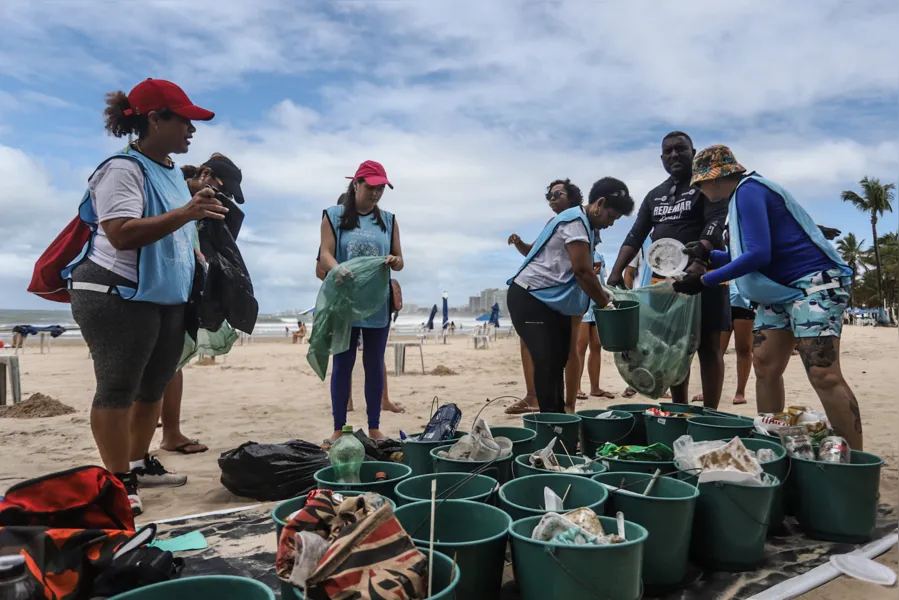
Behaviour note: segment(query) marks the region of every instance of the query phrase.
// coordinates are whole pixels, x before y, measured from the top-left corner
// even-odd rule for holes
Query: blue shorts
[[[850,286],[848,278],[841,277],[838,269],[815,273],[793,282],[790,286],[805,290],[835,281],[839,282],[841,286],[817,291],[792,302],[777,304],[759,304],[754,323],[754,331],[767,330],[790,330],[796,338],[840,337],[843,323],[843,315],[847,308],[850,295]]]

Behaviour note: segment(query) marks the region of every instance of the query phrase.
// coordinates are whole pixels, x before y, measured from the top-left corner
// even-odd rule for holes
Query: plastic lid
[[[897,575],[893,570],[886,566],[875,561],[858,554],[851,554],[834,555],[830,557],[831,564],[838,570],[847,575],[866,582],[887,586],[891,586],[897,581]]]
[[[377,472],[375,478],[376,479],[387,479],[388,476],[387,476],[386,472]]]
[[[26,561],[24,556],[20,555],[11,555],[7,556],[0,556],[0,578],[9,578],[16,577],[24,573],[26,569]]]
[[[345,425],[341,428],[343,433],[348,433],[352,434],[353,432],[353,427],[350,425]]]
[[[652,243],[647,250],[647,263],[653,272],[663,277],[668,277],[682,273],[687,266],[689,259],[687,255],[683,253],[685,247],[684,244],[673,238],[662,238]]]

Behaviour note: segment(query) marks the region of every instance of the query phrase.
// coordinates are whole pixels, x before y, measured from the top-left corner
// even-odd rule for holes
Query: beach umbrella
[[[487,322],[491,321],[492,314],[485,314],[478,317],[475,320],[478,322]]]
[[[500,327],[499,320],[499,306],[497,302],[492,306],[489,321],[493,325],[498,328]]]
[[[432,308],[427,324],[427,330],[434,330],[434,320],[438,310],[436,303]]]
[[[312,307],[300,313],[300,316],[303,316],[309,314],[314,314],[314,307]]]
[[[447,329],[449,324],[448,311],[448,295],[445,291],[442,298],[442,327],[445,331]]]

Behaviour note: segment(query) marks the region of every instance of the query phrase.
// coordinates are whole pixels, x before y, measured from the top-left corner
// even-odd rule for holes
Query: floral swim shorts
[[[805,290],[827,285],[840,284],[835,287],[815,291],[806,296],[792,302],[777,304],[760,304],[757,308],[753,331],[768,330],[790,330],[796,338],[840,337],[843,323],[843,315],[847,308],[850,295],[850,282],[848,277],[841,277],[838,268],[812,274],[795,281],[790,286]]]

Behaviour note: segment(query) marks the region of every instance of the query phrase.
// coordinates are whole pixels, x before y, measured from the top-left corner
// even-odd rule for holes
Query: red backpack
[[[63,270],[87,248],[92,235],[93,230],[77,215],[62,231],[38,259],[35,264],[32,278],[27,291],[51,301],[68,303],[71,301],[66,281],[62,277]]]

